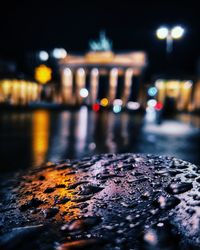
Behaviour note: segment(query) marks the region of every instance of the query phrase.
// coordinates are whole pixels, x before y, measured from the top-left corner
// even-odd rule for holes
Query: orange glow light
[[[41,65],[35,68],[35,79],[40,83],[44,84],[51,80],[52,76],[52,72],[51,68],[50,68],[45,65]]]
[[[101,103],[100,101],[101,106],[106,107],[107,106],[109,102],[107,98],[105,98],[101,99]]]

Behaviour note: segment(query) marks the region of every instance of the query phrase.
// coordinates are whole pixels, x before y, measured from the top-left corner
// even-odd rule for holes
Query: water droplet
[[[195,180],[199,183],[200,183],[200,177]]]
[[[170,193],[174,194],[178,194],[183,193],[187,191],[192,189],[193,187],[192,183],[180,182],[182,183],[172,183],[168,186],[166,190]]]
[[[195,212],[196,211],[192,208],[188,208],[186,211],[188,214],[193,215]]]
[[[184,176],[187,178],[192,179],[197,177],[198,176],[192,173],[189,173]]]
[[[72,232],[81,231],[96,225],[100,223],[101,222],[101,218],[99,217],[91,216],[89,217],[85,217],[74,220],[69,223],[62,226],[61,229],[63,231],[67,231]]]
[[[38,177],[38,180],[42,180],[40,181],[45,180],[45,176],[41,175]]]
[[[70,200],[73,202],[78,202],[76,203],[80,202],[83,202],[91,199],[92,197],[92,195],[86,195],[84,196],[80,196],[76,197],[73,199]]]
[[[50,187],[48,188],[46,188],[44,192],[45,193],[51,193],[55,191],[55,189]]]
[[[79,194],[82,195],[87,195],[94,194],[101,191],[102,189],[103,191],[103,187],[102,186],[98,186],[93,184],[88,184],[80,186],[80,190]]]
[[[159,208],[164,209],[169,209],[173,208],[179,204],[180,203],[180,199],[177,199],[179,198],[173,196],[169,197],[165,197],[161,195],[162,196],[159,196],[157,200],[153,203],[156,205],[158,205]]]
[[[153,229],[149,229],[144,235],[144,239],[148,244],[152,246],[156,246],[158,241],[157,235],[155,231]]]
[[[44,210],[43,211],[45,219],[46,218],[51,218],[55,216],[59,211],[60,210],[56,207],[51,207],[53,208],[48,208]]]
[[[85,181],[81,181],[74,183],[68,186],[69,191],[70,189],[74,189],[80,185],[82,184],[86,184],[89,182]]]
[[[20,206],[20,210],[23,211],[24,211],[31,208],[35,208],[41,205],[42,203],[43,205],[43,201],[36,198],[33,198],[29,201],[28,201],[24,204]]]
[[[151,194],[147,191],[141,195],[141,198],[144,199],[149,199],[150,195]]]
[[[54,204],[63,204],[67,203],[70,199],[67,197],[60,197],[56,196],[55,198],[54,196]]]
[[[66,188],[66,185],[64,184],[58,184],[54,187],[57,188]]]

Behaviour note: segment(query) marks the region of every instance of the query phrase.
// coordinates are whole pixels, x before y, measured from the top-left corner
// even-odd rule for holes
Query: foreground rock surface
[[[55,164],[49,163],[42,167],[25,173],[19,173],[12,179],[2,179],[0,186],[0,249],[41,249],[71,250],[76,249],[97,249],[112,250],[128,249],[132,250],[143,249],[162,249],[166,250],[179,249],[200,249],[200,167],[187,162],[170,157],[133,154],[104,154],[78,160],[67,160]]]

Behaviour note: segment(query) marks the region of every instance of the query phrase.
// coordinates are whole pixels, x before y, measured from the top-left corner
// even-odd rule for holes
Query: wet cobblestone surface
[[[127,154],[108,154],[104,155],[95,155],[91,157],[86,157],[81,160],[67,160],[57,163],[48,162],[40,168],[16,173],[14,177],[1,180],[0,191],[1,202],[0,207],[1,220],[0,225],[0,249],[43,249],[70,250],[74,249],[135,250],[156,249],[167,250],[178,249],[182,250],[195,249],[200,249],[200,229],[199,225],[200,215],[200,182],[199,178],[200,167],[173,157],[164,157],[153,155]]]

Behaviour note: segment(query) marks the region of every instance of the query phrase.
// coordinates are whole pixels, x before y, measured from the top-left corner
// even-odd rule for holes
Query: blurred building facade
[[[183,80],[173,79],[169,80],[159,79],[155,82],[155,86],[157,89],[157,93],[156,98],[158,102],[162,103],[168,108],[167,106],[173,106],[173,110],[176,111],[196,111],[200,110],[200,83],[199,81],[187,80]]]
[[[40,85],[33,81],[24,80],[14,79],[5,78],[0,80],[0,104],[14,105],[17,106],[24,106],[30,103],[39,101],[41,96],[41,92],[42,90]]]

